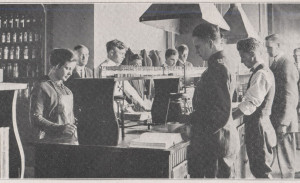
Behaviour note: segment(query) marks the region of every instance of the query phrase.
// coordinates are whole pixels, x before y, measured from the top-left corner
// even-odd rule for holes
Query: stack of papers
[[[146,120],[151,119],[151,112],[131,112],[129,113],[124,113],[124,118],[125,120],[138,121],[142,121]]]
[[[138,139],[133,139],[130,143],[130,147],[146,148],[161,149],[167,149],[183,141],[180,133],[157,133],[145,132],[147,133],[143,133]]]

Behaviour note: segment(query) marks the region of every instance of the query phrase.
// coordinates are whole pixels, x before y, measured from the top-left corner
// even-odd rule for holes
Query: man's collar
[[[277,61],[278,61],[278,59],[284,54],[281,52],[279,52],[278,55],[274,56],[274,60]]]
[[[180,59],[178,59],[179,62],[184,65],[186,63]]]
[[[79,71],[84,70],[84,67],[86,66],[82,66],[76,65],[76,70]]]
[[[118,66],[118,64],[112,60],[108,58],[107,57],[108,62],[113,65]]]
[[[253,72],[261,63],[260,62],[256,62],[252,68],[251,67],[250,72]]]

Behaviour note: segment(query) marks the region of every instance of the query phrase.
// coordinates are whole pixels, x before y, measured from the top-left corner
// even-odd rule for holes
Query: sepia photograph
[[[300,176],[300,87],[300,3],[296,2],[187,2],[183,1],[147,2],[50,2],[0,2],[0,180],[153,180],[262,180],[297,180]]]

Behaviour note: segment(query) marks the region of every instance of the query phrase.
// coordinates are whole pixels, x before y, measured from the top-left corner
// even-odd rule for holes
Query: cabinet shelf
[[[33,59],[23,59],[15,60],[17,59],[9,60],[11,59],[5,60],[4,59],[0,60],[1,65],[3,62],[4,64],[7,63],[27,63],[25,64],[30,63],[35,64],[39,64],[39,63],[41,60],[41,58],[37,58]]]

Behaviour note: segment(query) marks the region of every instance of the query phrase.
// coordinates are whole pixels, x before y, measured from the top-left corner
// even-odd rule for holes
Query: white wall
[[[118,39],[122,41],[129,47],[133,50],[140,50],[145,49],[149,51],[153,49],[162,51],[164,53],[166,46],[166,35],[165,31],[144,24],[139,22],[139,17],[147,10],[151,3],[102,3],[98,4],[95,4],[94,9],[94,62],[94,67],[96,67],[107,58],[106,47],[107,42],[114,39]]]

